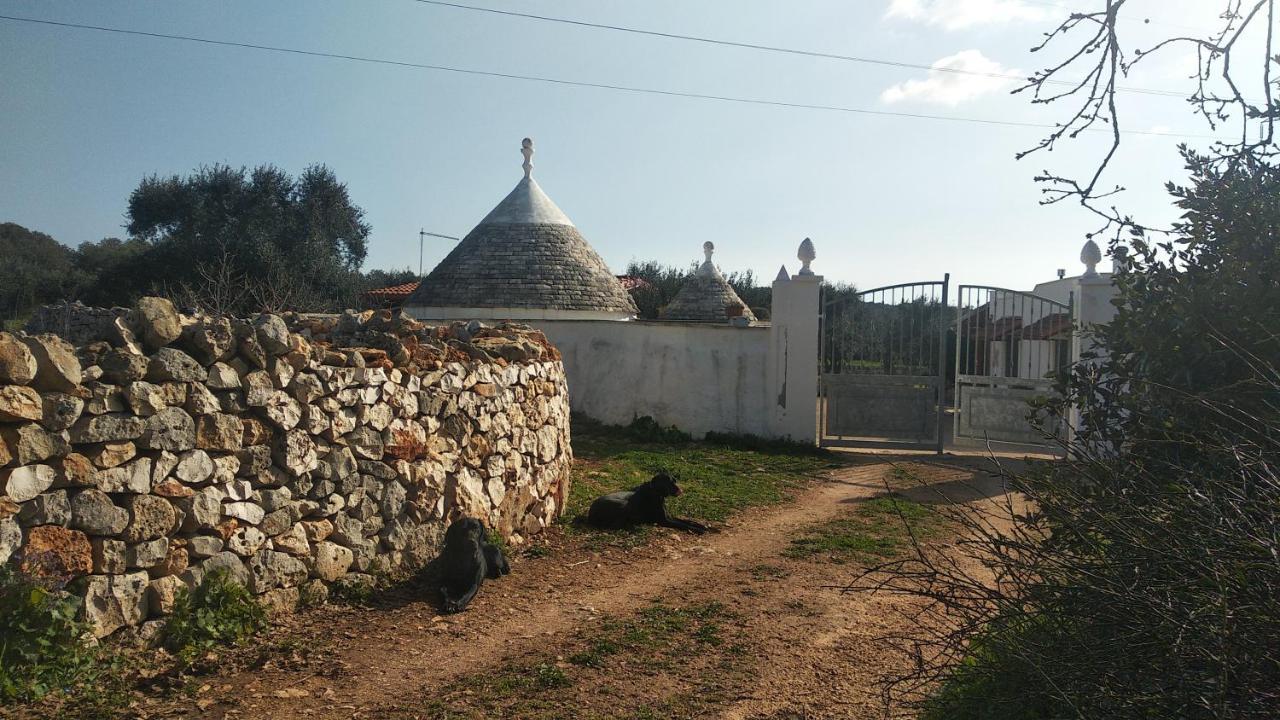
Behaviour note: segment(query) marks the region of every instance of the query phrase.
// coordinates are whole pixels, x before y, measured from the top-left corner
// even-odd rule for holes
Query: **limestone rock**
[[[40,462],[64,456],[71,450],[66,434],[49,432],[36,423],[25,423],[20,425],[0,426],[0,432],[16,464],[22,465]]]
[[[188,538],[188,543],[187,547],[191,556],[198,558],[204,558],[212,556],[223,550],[224,542],[220,537],[203,535],[199,535]]]
[[[292,501],[292,491],[287,487],[279,488],[266,488],[259,491],[255,499],[264,509],[268,513],[277,511],[287,506]]]
[[[328,538],[332,533],[334,528],[332,523],[326,519],[311,521],[304,521],[300,523],[304,530],[307,538],[310,542],[319,542]]]
[[[138,452],[134,443],[126,440],[101,443],[82,450],[84,455],[98,468],[105,469],[116,467],[134,458]]]
[[[81,366],[73,347],[64,340],[54,334],[44,334],[21,339],[37,362],[37,375],[30,384],[37,389],[50,391],[69,392],[75,391],[82,380]]]
[[[165,559],[169,549],[169,540],[162,537],[128,546],[125,553],[126,563],[129,568],[150,568],[158,564]]]
[[[166,347],[158,350],[152,356],[148,365],[147,379],[153,381],[204,382],[207,378],[207,372],[202,365],[189,355],[175,348]]]
[[[301,524],[295,524],[286,531],[271,538],[275,549],[284,552],[297,556],[307,556],[310,552],[310,546],[304,529]]]
[[[236,554],[243,557],[251,557],[268,541],[266,536],[258,527],[248,526],[236,529],[227,539],[227,548]]]
[[[315,444],[306,432],[299,430],[292,430],[279,437],[273,447],[273,460],[294,476],[300,476],[314,469],[319,463]]]
[[[159,349],[179,338],[182,332],[181,317],[171,302],[165,298],[153,297],[144,297],[139,299],[135,307],[127,314],[126,319],[129,326],[150,350]]]
[[[70,429],[70,438],[73,443],[84,444],[131,440],[139,438],[143,433],[147,425],[147,420],[135,416],[117,413],[110,413],[100,415],[82,416]]]
[[[286,587],[269,590],[258,596],[257,601],[269,617],[275,617],[291,613],[300,605],[300,589],[296,587]]]
[[[121,534],[121,539],[129,543],[137,543],[166,536],[174,528],[176,517],[173,506],[164,498],[148,495],[138,495],[128,498],[127,505],[130,515],[129,523]]]
[[[195,424],[191,416],[180,408],[170,407],[146,419],[144,430],[139,439],[139,447],[176,452],[180,452],[195,448]]]
[[[234,369],[221,361],[208,368],[206,384],[211,390],[237,390],[241,388],[241,379]]]
[[[231,357],[235,347],[235,341],[229,320],[223,317],[200,318],[183,329],[180,343],[183,348],[205,367]]]
[[[239,470],[243,474],[255,474],[265,471],[271,465],[271,447],[261,444],[253,444],[242,449],[235,455],[240,464]]]
[[[198,486],[207,483],[212,479],[214,472],[214,465],[208,454],[203,450],[197,449],[181,453],[178,463],[173,471],[173,477],[177,480],[188,485]]]
[[[127,571],[126,552],[127,545],[122,541],[101,537],[93,537],[91,541],[93,556],[93,572],[99,574],[119,574]]]
[[[362,426],[357,428],[343,438],[357,457],[373,460],[381,460],[384,453],[384,448],[381,434],[371,428]]]
[[[184,520],[183,529],[187,531],[204,530],[213,530],[223,518],[222,503],[224,496],[224,492],[219,486],[210,486],[202,489],[190,498],[179,501],[180,506],[186,514]]]
[[[254,502],[239,502],[227,503],[223,506],[222,511],[225,516],[242,520],[252,525],[256,525],[262,522],[265,515],[263,508],[255,503]]]
[[[40,393],[31,388],[19,385],[1,385],[0,390],[0,422],[42,421],[43,416],[42,399]]]
[[[148,417],[162,411],[168,407],[167,398],[161,387],[153,383],[139,380],[130,383],[123,388],[123,397],[133,414],[144,417]]]
[[[121,393],[118,386],[96,382],[87,382],[84,388],[90,392],[84,411],[93,415],[100,415],[108,413],[119,413],[124,411],[125,407],[121,397]]]
[[[70,505],[66,490],[57,490],[50,492],[43,493],[24,503],[18,515],[19,522],[24,526],[43,525],[68,525],[71,516]]]
[[[26,543],[22,550],[21,570],[32,575],[67,579],[93,572],[92,547],[87,535],[79,531],[53,525],[43,525],[27,529]]]
[[[147,595],[150,611],[154,614],[167,615],[172,613],[178,595],[178,591],[185,587],[185,583],[176,575],[166,575],[150,581],[147,590]]]
[[[99,363],[104,379],[115,385],[124,385],[141,379],[146,375],[149,363],[147,357],[121,348],[117,348],[107,352],[99,358]]]
[[[198,416],[208,415],[221,412],[221,405],[219,399],[202,383],[191,383],[186,401],[184,406],[188,413]]]
[[[353,563],[354,555],[350,549],[327,541],[316,542],[314,553],[313,574],[320,579],[329,582],[336,581],[344,576]]]
[[[226,573],[228,578],[248,588],[250,579],[248,570],[239,556],[228,550],[224,550],[204,560],[200,567],[206,577],[213,572],[221,571]]]
[[[0,470],[0,488],[4,488],[2,493],[17,502],[25,502],[31,500],[52,487],[57,476],[55,469],[49,465],[37,464],[17,467],[4,470]]]
[[[68,453],[54,465],[59,472],[54,487],[88,487],[94,485],[94,477],[97,471],[92,462],[84,456],[78,453]]]
[[[262,407],[262,413],[276,428],[286,431],[290,430],[297,426],[302,417],[302,406],[293,398],[283,391],[273,390],[267,397]]]
[[[42,394],[42,425],[48,430],[56,432],[68,430],[79,418],[83,412],[86,404],[84,400],[79,397],[63,393],[50,392]]]
[[[295,399],[304,404],[309,404],[325,395],[323,384],[316,375],[309,373],[298,373],[293,379],[288,389]]]
[[[185,498],[194,496],[195,491],[173,478],[169,478],[158,483],[153,486],[151,492],[156,495],[166,498],[173,499]]]
[[[300,561],[284,553],[267,550],[259,550],[248,563],[251,576],[251,590],[257,595],[278,587],[296,587],[307,579],[308,574],[306,566]]]
[[[280,316],[266,313],[259,315],[253,322],[257,339],[267,353],[274,355],[282,355],[290,351],[288,327]]]
[[[22,531],[20,526],[14,518],[0,518],[0,565],[7,563],[22,544]]]
[[[152,465],[152,459],[143,457],[123,465],[97,472],[93,478],[93,482],[100,491],[111,493],[124,493],[145,494],[150,492],[153,484]]]
[[[135,625],[141,622],[149,613],[145,593],[150,581],[146,571],[122,575],[96,575],[89,577],[86,585],[84,615],[96,637],[103,637],[122,627]]]
[[[168,551],[162,561],[150,569],[153,576],[177,575],[185,570],[189,565],[189,553],[184,540],[178,540],[170,543]]]
[[[33,381],[38,371],[38,367],[35,357],[24,343],[10,333],[0,332],[0,384],[27,385]]]

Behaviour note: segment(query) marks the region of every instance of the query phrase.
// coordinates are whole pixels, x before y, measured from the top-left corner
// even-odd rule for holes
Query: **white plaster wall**
[[[663,425],[674,425],[698,438],[710,431],[771,435],[766,397],[769,328],[645,321],[634,322],[527,320],[530,325],[542,330],[562,354],[572,410],[610,424],[629,424],[635,417],[650,416]]]

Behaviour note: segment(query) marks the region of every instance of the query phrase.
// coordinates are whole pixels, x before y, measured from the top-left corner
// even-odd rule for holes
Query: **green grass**
[[[852,562],[868,564],[900,557],[910,549],[909,527],[916,537],[922,539],[935,536],[945,526],[945,519],[927,506],[900,497],[888,496],[868,500],[857,504],[850,514],[809,527],[801,536],[792,540],[784,555],[791,558],[802,559],[820,557],[838,563]]]
[[[703,664],[720,680],[742,670],[743,647],[725,623],[735,616],[718,601],[680,607],[658,601],[626,617],[606,617],[571,640],[578,649],[558,663],[550,654],[503,667],[498,671],[466,677],[452,684],[427,710],[430,719],[516,717],[544,720],[565,717],[628,717],[637,709],[598,708],[600,698],[623,693],[618,684],[632,683],[637,675],[657,676],[666,672],[689,676],[691,666]],[[689,698],[675,697],[664,701],[656,696],[645,701],[651,706],[669,712],[659,717],[694,717],[682,710],[690,705]],[[646,717],[644,708],[634,717]],[[595,710],[583,709],[596,704]]]
[[[573,445],[576,459],[565,519],[571,521],[584,514],[593,500],[601,495],[639,485],[661,470],[674,474],[684,492],[681,497],[669,499],[667,506],[671,514],[706,522],[721,522],[737,511],[754,506],[780,503],[790,499],[793,493],[824,471],[840,464],[839,457],[815,449],[782,443],[746,443],[738,436],[729,444],[683,440],[665,441],[637,440],[635,434],[627,428],[611,428],[575,417],[573,429]]]

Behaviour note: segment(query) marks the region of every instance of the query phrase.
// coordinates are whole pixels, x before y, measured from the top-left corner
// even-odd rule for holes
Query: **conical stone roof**
[[[740,315],[755,323],[755,316],[713,264],[711,258],[714,248],[713,242],[704,242],[703,249],[706,259],[686,281],[676,295],[661,313],[662,319],[673,320],[726,323],[730,317],[729,307],[742,307]]]
[[[633,300],[602,259],[572,223],[531,177],[532,141],[524,139],[525,177],[432,271],[405,305],[414,308],[505,308],[530,310],[531,317],[540,315],[537,311],[606,313],[620,317],[633,316],[638,312]],[[504,317],[519,318],[521,313],[504,313]]]

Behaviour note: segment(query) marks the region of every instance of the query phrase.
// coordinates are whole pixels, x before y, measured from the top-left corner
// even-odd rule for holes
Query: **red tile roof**
[[[409,297],[420,285],[420,281],[414,281],[393,286],[366,291],[365,295],[377,298],[389,299]]]

